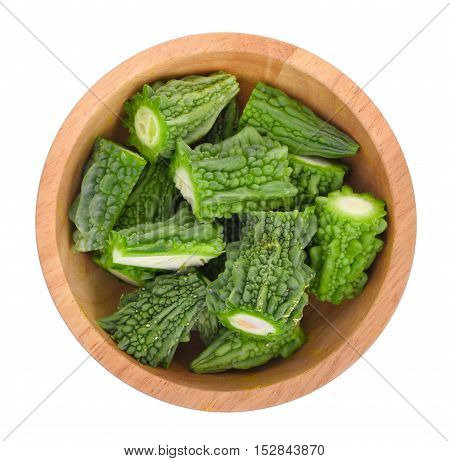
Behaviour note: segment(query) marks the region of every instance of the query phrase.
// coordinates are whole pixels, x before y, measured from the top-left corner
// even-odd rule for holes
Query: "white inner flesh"
[[[136,282],[136,281],[127,276],[120,272],[113,269],[108,269],[110,273],[117,277],[125,282],[135,286],[139,286]]]
[[[158,120],[154,113],[147,106],[141,106],[138,110],[135,116],[134,123],[135,130],[138,137],[141,142],[149,147],[153,147],[157,143],[159,136],[159,125]]]
[[[332,165],[332,163],[327,161],[327,160],[317,157],[312,157],[298,156],[303,162],[308,164],[320,166],[324,166],[324,167]]]
[[[340,210],[346,214],[351,215],[357,217],[362,217],[369,216],[373,211],[373,205],[368,201],[364,199],[359,197],[349,196],[342,196],[336,199],[336,205]]]
[[[198,255],[183,255],[185,254],[177,255],[141,256],[129,256],[123,255],[119,250],[114,250],[112,256],[114,264],[128,265],[138,267],[172,270],[177,270],[182,267],[188,267],[192,266],[196,267],[204,265],[212,256]]]
[[[176,169],[175,175],[174,179],[176,188],[179,189],[184,198],[188,201],[192,208],[195,209],[195,202],[194,191],[190,176],[188,171],[185,168],[181,167]]]
[[[260,318],[255,317],[247,314],[239,313],[228,318],[229,323],[235,328],[255,335],[265,336],[276,331],[272,324]]]

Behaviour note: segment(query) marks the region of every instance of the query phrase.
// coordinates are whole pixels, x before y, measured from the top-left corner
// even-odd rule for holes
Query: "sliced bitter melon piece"
[[[134,96],[124,106],[127,116],[125,124],[130,133],[128,144],[136,147],[141,154],[153,163],[159,155],[169,157],[175,148],[175,142],[178,137],[190,144],[199,140],[210,130],[221,111],[240,90],[235,77],[223,72],[217,72],[207,76],[190,76],[179,79],[171,80],[164,84],[156,83],[153,88],[145,84],[142,91]]]
[[[74,222],[76,229],[73,236],[75,243],[74,250],[84,252],[102,249],[124,206],[146,163],[144,159],[136,154],[111,141],[98,137],[94,146],[92,157],[89,161],[82,181],[80,194],[75,200],[69,212],[69,218]]]
[[[223,372],[232,369],[248,369],[263,365],[273,358],[280,356],[286,358],[290,356],[304,344],[307,339],[303,329],[299,326],[295,326],[281,334],[270,339],[264,338],[263,339],[241,335],[238,332],[226,330],[221,333],[190,365],[191,370],[196,373],[212,373]]]

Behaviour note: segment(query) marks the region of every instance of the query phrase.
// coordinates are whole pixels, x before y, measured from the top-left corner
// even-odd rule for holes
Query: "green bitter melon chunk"
[[[298,323],[307,300],[305,291],[315,273],[305,264],[306,254],[304,250],[316,231],[317,222],[313,206],[302,212],[296,210],[289,212],[261,211],[248,213],[241,242],[229,244],[227,248],[227,259],[224,272],[208,286],[207,297],[207,304],[210,311],[216,313],[222,324],[231,329],[253,336],[270,336],[282,334],[292,323]]]
[[[74,223],[76,227],[73,237],[75,242],[74,250],[83,252],[102,249],[130,194],[145,166],[146,162],[143,158],[113,142],[102,138],[97,138],[93,150],[93,154],[86,167],[81,186],[81,192],[74,202],[70,210],[69,217]]]
[[[288,147],[291,154],[297,154],[317,156],[331,158],[337,158],[355,155],[359,147],[355,141],[335,127],[316,116],[308,107],[296,100],[291,98],[282,91],[260,82],[255,87],[244,109],[239,126],[253,126],[261,133],[277,140]]]
[[[161,365],[167,368],[170,364],[178,344],[189,340],[189,334],[196,321],[198,314],[205,306],[205,284],[203,278],[194,271],[185,274],[167,275],[159,276],[146,287],[140,289],[130,295],[124,295],[117,311],[107,318],[97,320],[98,324],[109,333],[118,344],[119,349],[123,350],[140,362],[155,367]]]
[[[291,180],[292,184],[299,190],[294,200],[294,205],[299,209],[303,209],[309,205],[313,205],[316,197],[320,195],[325,197],[330,192],[340,189],[342,187],[344,176],[347,170],[346,166],[337,162],[322,158],[309,156],[289,155],[289,161],[292,169]]]
[[[169,169],[162,159],[153,164],[147,164],[139,180],[128,199],[126,204],[115,226],[116,229],[121,229],[128,228],[143,223],[152,223],[166,220],[173,216],[179,201],[179,195],[176,189],[169,171]]]
[[[205,142],[216,144],[236,134],[238,129],[240,113],[239,115],[239,108],[235,97],[221,112],[213,126],[206,136],[205,138]]]
[[[212,373],[223,372],[232,369],[248,369],[262,365],[274,358],[280,356],[286,358],[290,356],[306,342],[307,338],[302,328],[298,324],[283,333],[282,335],[270,339],[264,338],[264,339],[245,336],[235,331],[225,330],[191,363],[190,367],[193,372],[198,373]]]
[[[297,189],[288,181],[292,170],[289,166],[287,148],[269,138],[261,136],[254,128],[247,127],[234,136],[218,144],[203,144],[192,150],[184,141],[178,140],[176,153],[172,160],[172,170],[175,183],[183,196],[190,204],[196,217],[200,220],[207,221],[217,218],[230,218],[232,214],[261,209],[272,209],[287,204],[290,199],[296,195]]]
[[[385,205],[384,201],[376,199],[370,194],[355,194],[350,187],[344,186],[341,190],[332,192],[326,197],[317,197],[315,202],[318,221],[318,229],[313,241],[313,246],[309,249],[310,263],[317,275],[311,285],[310,290],[320,301],[329,301],[335,304],[339,304],[345,299],[352,299],[362,291],[368,279],[366,272],[383,246],[383,241],[376,236],[384,231],[387,227]]]
[[[211,259],[219,256],[224,250],[223,231],[222,226],[211,223],[199,223],[194,217],[186,204],[170,219],[163,222],[142,224],[126,229],[111,232],[105,251],[113,264],[120,265],[151,268],[159,270],[177,270],[184,267],[201,266]]]
[[[153,88],[145,84],[142,91],[131,98],[124,106],[127,117],[124,124],[128,129],[130,134],[128,144],[136,147],[145,158],[152,162],[160,155],[168,158],[175,149],[175,142],[178,137],[190,144],[199,140],[210,130],[221,111],[239,91],[239,87],[235,77],[224,72],[217,72],[207,76],[190,76],[179,79],[171,80],[164,84],[156,83]]]

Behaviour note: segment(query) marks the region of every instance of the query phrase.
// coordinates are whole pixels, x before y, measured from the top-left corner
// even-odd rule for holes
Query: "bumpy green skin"
[[[261,136],[254,128],[247,127],[236,135],[216,145],[206,143],[192,149],[180,140],[177,144],[176,154],[173,158],[171,167],[176,186],[190,203],[197,218],[202,221],[209,221],[216,218],[229,218],[234,214],[261,209],[274,209],[286,204],[297,193],[297,189],[288,181],[292,170],[289,166],[287,148],[269,138]]]
[[[225,245],[223,238],[223,229],[221,225],[210,223],[199,223],[194,217],[188,207],[184,206],[170,219],[162,222],[142,224],[126,229],[111,232],[105,251],[113,264],[122,264],[115,255],[119,253],[124,256],[131,257],[164,256],[181,255],[195,256],[202,255],[206,258],[203,263],[212,258],[216,258],[224,251]],[[149,264],[141,267],[178,270],[181,266],[168,268],[164,267],[154,267]],[[195,265],[193,259],[187,265]]]
[[[199,312],[196,323],[194,327],[199,334],[200,338],[205,345],[209,345],[218,335],[220,330],[223,328],[217,318],[217,316],[210,312],[206,308]]]
[[[95,263],[122,281],[138,287],[142,287],[155,278],[158,272],[153,269],[129,266],[117,265],[112,262],[109,255],[98,251],[92,258]]]
[[[210,311],[216,313],[223,324],[229,328],[234,328],[228,323],[228,318],[238,312],[258,315],[265,320],[278,327],[274,334],[279,334],[289,325],[299,320],[307,300],[305,291],[315,273],[304,263],[306,255],[304,249],[310,241],[317,228],[317,220],[312,206],[303,212],[295,210],[290,212],[260,211],[247,214],[241,243],[232,243],[227,246],[227,259],[224,272],[209,285],[207,293],[207,304]]]
[[[342,164],[328,160],[312,157],[304,157],[296,155],[289,155],[289,161],[292,169],[291,180],[292,184],[299,190],[294,200],[294,206],[301,210],[308,206],[313,205],[317,196],[326,196],[330,192],[340,189],[342,187],[344,176],[347,170],[346,166]],[[314,161],[314,165],[311,161]]]
[[[179,195],[173,182],[166,162],[160,160],[153,164],[147,164],[137,184],[129,197],[125,206],[115,226],[116,229],[121,229],[128,228],[143,223],[150,223],[162,221],[169,219],[175,213],[177,205],[179,201]]]
[[[141,288],[130,296],[126,295],[121,301],[119,308],[115,313],[108,317],[97,321],[100,326],[111,334],[113,339],[118,343],[118,347],[126,352],[140,362],[155,367],[161,365],[167,368],[169,366],[178,344],[189,340],[189,333],[196,321],[199,312],[204,309],[205,299],[205,285],[203,279],[195,272],[189,272],[183,275],[169,275],[159,276],[145,288]]]
[[[164,86],[164,82],[160,80],[158,81],[157,81],[151,84],[151,88],[152,86],[153,91],[157,91],[160,87]]]
[[[279,336],[271,339],[264,339],[252,338],[239,334],[238,332],[226,330],[221,333],[190,365],[191,370],[196,373],[214,373],[223,372],[232,369],[248,369],[262,365],[274,358],[280,356],[286,358],[290,356],[306,342],[307,338],[300,326],[295,326]]]
[[[205,138],[205,142],[215,144],[220,142],[236,134],[238,130],[239,120],[240,115],[239,112],[239,108],[235,98],[221,111],[221,112],[213,126],[206,136]]]
[[[316,197],[316,212],[318,219],[318,229],[313,241],[313,246],[309,249],[310,263],[317,275],[312,282],[310,290],[319,300],[339,304],[345,299],[352,299],[361,292],[367,281],[368,277],[365,272],[370,266],[383,246],[383,241],[376,237],[386,229],[388,222],[383,218],[386,214],[384,201],[375,199],[371,194],[354,194],[350,187],[344,186],[341,191],[332,192],[326,197]],[[336,201],[341,197],[358,197],[363,198],[373,205],[373,211],[366,216],[362,217],[350,216],[342,213],[335,207]]]
[[[136,147],[145,158],[152,162],[160,155],[168,158],[175,149],[175,142],[178,137],[190,144],[200,140],[210,130],[221,111],[239,91],[239,87],[235,77],[223,72],[217,72],[207,76],[190,76],[175,80],[171,80],[164,84],[156,82],[153,87],[147,85],[129,101],[124,106],[127,116],[125,124],[130,133],[128,144]],[[139,138],[135,125],[135,115],[142,106],[147,107],[152,113],[159,128],[159,136],[151,146],[144,142]]]
[[[93,150],[92,156],[88,163],[81,185],[81,192],[72,205],[69,216],[76,226],[73,236],[75,244],[73,250],[83,252],[102,249],[110,231],[115,224],[130,194],[145,166],[146,162],[143,158],[113,142],[102,138],[97,138]]]
[[[293,154],[310,155],[331,158],[340,158],[354,155],[360,147],[355,141],[332,125],[317,117],[310,109],[298,101],[291,98],[280,90],[259,82],[255,87],[245,107],[240,120],[240,127],[249,126],[255,127],[259,132],[276,140],[289,147],[289,152]]]

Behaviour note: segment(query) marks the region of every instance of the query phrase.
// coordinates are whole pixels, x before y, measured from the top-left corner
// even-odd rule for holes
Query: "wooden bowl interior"
[[[323,118],[332,117],[332,122],[353,137],[361,146],[359,153],[347,162],[351,168],[346,181],[358,191],[368,191],[386,200],[388,209],[393,207],[387,175],[379,154],[358,120],[334,94],[320,83],[284,62],[265,55],[243,52],[217,52],[204,54],[201,59],[179,56],[171,57],[156,67],[149,64],[149,72],[144,72],[130,80],[114,84],[114,89],[90,119],[82,121],[83,127],[65,166],[57,198],[57,215],[56,226],[57,244],[67,283],[80,307],[92,324],[105,339],[112,343],[107,334],[95,325],[95,320],[113,312],[122,293],[129,290],[128,286],[121,283],[91,262],[89,254],[74,254],[71,249],[72,226],[68,219],[69,208],[80,187],[82,167],[89,155],[95,137],[100,135],[124,143],[126,139],[126,134],[116,114],[123,115],[122,108],[124,101],[141,88],[144,83],[195,73],[204,74],[217,70],[224,70],[237,75],[241,88],[239,100],[242,107],[256,82],[262,81],[275,86],[304,102]],[[392,220],[385,236],[385,247],[370,271],[369,282],[360,296],[339,306],[332,306],[311,300],[320,311],[321,316],[310,307],[305,309],[303,324],[309,337],[308,343],[288,360],[274,360],[267,365],[253,370],[212,375],[195,375],[188,370],[188,363],[203,348],[197,338],[180,347],[169,370],[147,368],[150,372],[173,382],[200,389],[227,391],[256,388],[279,382],[297,376],[316,365],[332,352],[341,346],[344,340],[335,328],[345,337],[349,337],[365,316],[383,282],[392,247],[391,234],[396,225]],[[118,349],[117,353],[123,355],[136,366],[143,367]],[[331,327],[322,315],[331,321],[336,328]]]

